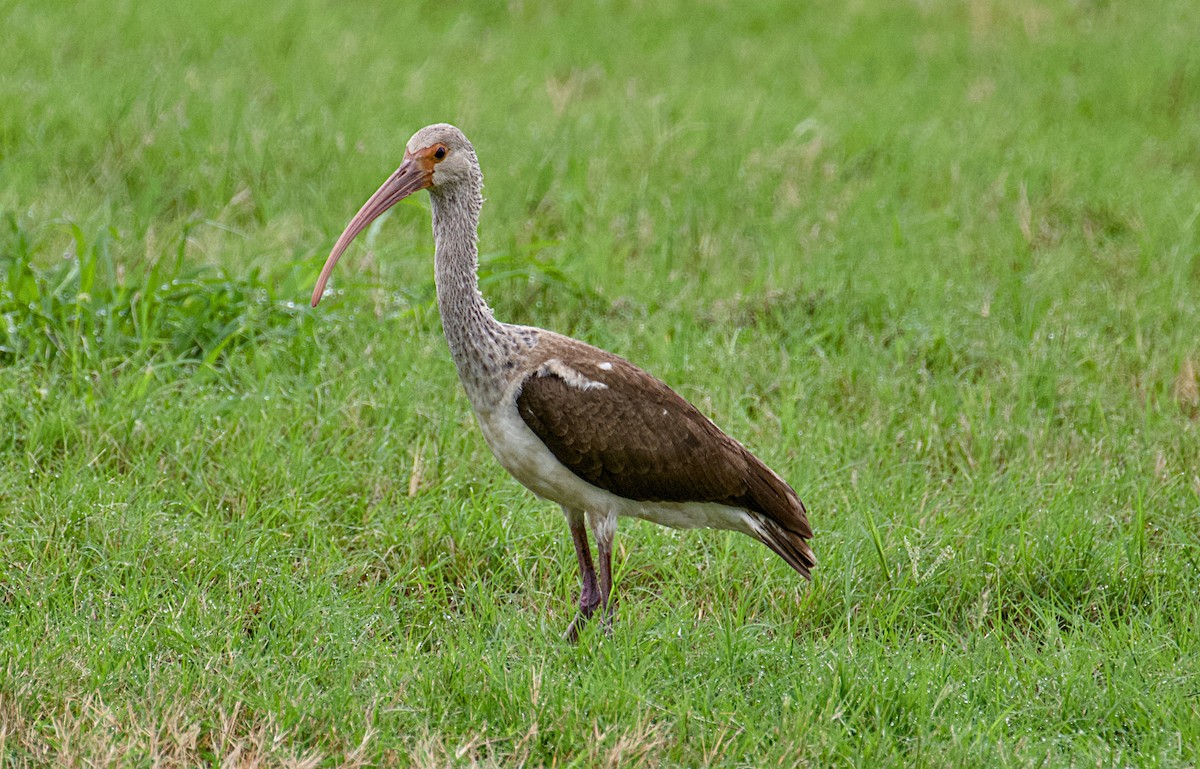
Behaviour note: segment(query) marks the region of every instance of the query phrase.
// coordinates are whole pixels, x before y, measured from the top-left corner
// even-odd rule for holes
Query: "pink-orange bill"
[[[432,166],[418,157],[407,156],[401,165],[364,204],[342,232],[325,263],[312,294],[311,305],[316,307],[323,295],[333,269],[343,253],[358,234],[368,227],[373,221],[397,203],[415,192],[430,186],[432,179]]]

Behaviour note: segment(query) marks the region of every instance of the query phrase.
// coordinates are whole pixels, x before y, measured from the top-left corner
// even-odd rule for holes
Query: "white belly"
[[[502,466],[522,484],[539,496],[571,509],[639,518],[674,528],[707,528],[730,529],[752,534],[753,523],[750,515],[742,509],[712,502],[651,502],[626,499],[588,483],[562,464],[520,417],[514,402],[510,402],[491,411],[477,414],[484,438]]]

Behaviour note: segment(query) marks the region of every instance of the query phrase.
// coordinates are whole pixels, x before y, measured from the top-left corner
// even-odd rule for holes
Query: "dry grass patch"
[[[293,744],[290,733],[278,725],[272,716],[252,714],[239,704],[228,710],[217,710],[211,721],[199,715],[205,710],[194,703],[163,705],[148,712],[135,710],[132,705],[124,709],[112,708],[95,695],[68,702],[52,712],[35,712],[4,694],[0,694],[0,752],[15,766],[95,767],[146,766],[163,767],[219,766],[223,769],[306,769],[320,765],[324,758],[319,752]],[[337,763],[341,766],[361,766],[362,746],[358,746]]]

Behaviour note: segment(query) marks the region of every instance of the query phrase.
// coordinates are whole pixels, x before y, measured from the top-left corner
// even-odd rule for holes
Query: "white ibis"
[[[574,642],[587,619],[603,606],[606,627],[612,622],[612,547],[619,516],[630,516],[677,528],[707,527],[739,531],[762,542],[807,579],[816,561],[807,541],[813,536],[803,503],[788,483],[661,381],[619,357],[576,340],[542,329],[498,322],[479,291],[477,273],[477,226],[482,204],[482,173],[472,145],[460,130],[446,123],[421,128],[408,142],[403,162],[349,222],[329,255],[312,296],[313,307],[320,301],[334,265],[355,237],[383,212],[417,190],[428,189],[431,196],[438,306],[450,352],[485,439],[502,466],[533,493],[560,505],[567,519],[581,573],[580,607],[565,636]],[[596,538],[599,568],[594,567],[585,524]]]

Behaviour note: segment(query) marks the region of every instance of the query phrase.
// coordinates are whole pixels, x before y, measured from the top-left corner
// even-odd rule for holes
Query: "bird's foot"
[[[570,643],[577,643],[583,628],[591,617],[600,609],[601,603],[598,595],[588,595],[586,591],[580,602],[579,610],[562,637]],[[611,630],[611,612],[606,612],[604,621],[607,629]]]
[[[615,615],[615,601],[611,601],[605,609],[602,616],[602,625],[605,635],[612,638]]]
[[[590,605],[581,605],[579,611],[569,625],[563,636],[564,640],[576,644],[584,627],[594,614],[601,610],[600,602]],[[610,604],[601,614],[602,629],[607,637],[611,637],[613,633],[614,617],[614,605]]]
[[[563,639],[572,644],[577,643],[583,626],[586,624],[587,618],[581,612],[574,617],[563,636]]]

